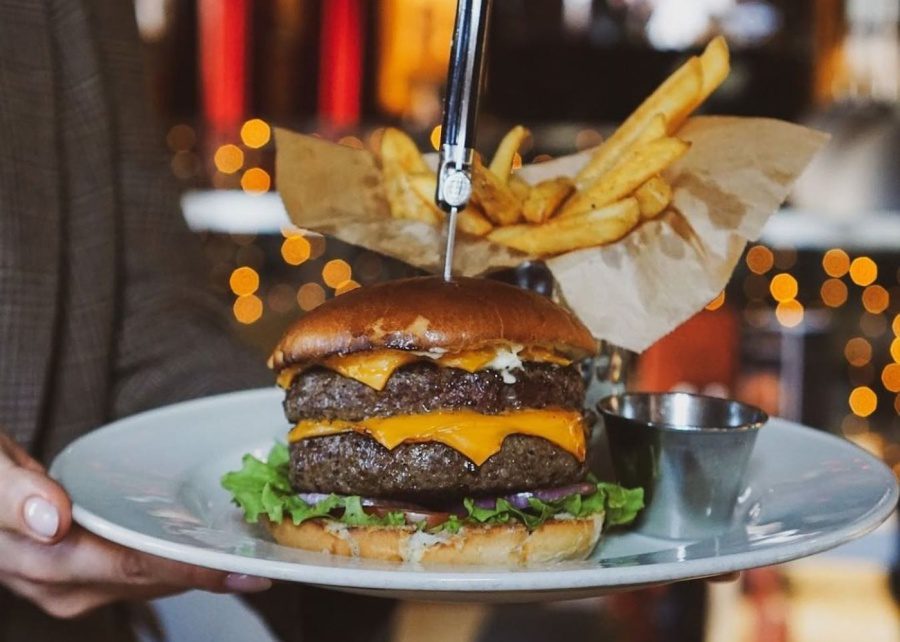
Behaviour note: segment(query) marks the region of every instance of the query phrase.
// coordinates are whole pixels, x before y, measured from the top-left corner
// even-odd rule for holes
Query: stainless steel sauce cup
[[[636,527],[642,534],[673,539],[700,539],[722,533],[730,526],[738,498],[743,488],[744,473],[759,430],[768,419],[763,410],[732,400],[682,393],[627,393],[605,397],[596,406],[603,417],[613,465],[618,482],[628,487],[642,487],[645,492],[645,508],[639,516]]]

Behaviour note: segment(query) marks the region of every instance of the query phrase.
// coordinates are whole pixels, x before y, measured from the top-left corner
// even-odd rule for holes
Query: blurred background
[[[798,184],[787,206],[772,219],[759,242],[750,245],[728,288],[691,321],[636,360],[630,383],[633,388],[694,390],[737,397],[777,414],[845,437],[882,457],[900,476],[900,49],[896,0],[494,0],[478,147],[490,153],[510,125],[524,123],[535,135],[521,162],[537,162],[594,145],[682,61],[717,34],[725,35],[732,47],[732,74],[703,109],[708,113],[766,116],[801,122],[830,132],[833,141]],[[134,0],[147,58],[147,84],[162,125],[172,173],[183,187],[185,217],[202,240],[209,262],[209,282],[231,306],[234,325],[264,355],[292,318],[357,285],[414,274],[414,269],[385,257],[291,227],[275,191],[272,125],[287,127],[357,147],[372,147],[387,124],[404,127],[425,149],[435,146],[456,3],[452,0]],[[897,528],[891,523],[851,551],[744,577],[741,584],[712,590],[683,588],[560,608],[565,621],[591,620],[588,639],[654,640],[662,630],[682,632],[666,639],[751,640],[844,640],[852,630],[875,640],[900,640],[900,622],[888,586]],[[425,607],[400,612],[395,639],[419,639],[449,612]],[[460,607],[453,617],[475,621],[468,636],[439,638],[440,625],[427,635],[441,639],[504,639],[477,607]]]

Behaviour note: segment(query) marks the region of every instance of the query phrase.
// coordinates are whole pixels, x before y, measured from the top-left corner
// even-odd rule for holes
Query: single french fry
[[[703,79],[701,92],[699,98],[698,106],[718,88],[727,76],[730,70],[730,56],[728,46],[724,37],[718,36],[709,42],[700,58]]]
[[[528,198],[532,188],[530,184],[521,178],[516,174],[512,174],[509,178],[507,185],[513,193],[520,202],[523,205]]]
[[[430,171],[415,143],[407,134],[396,128],[386,128],[381,140],[380,155],[383,166],[395,165],[407,173],[414,174],[422,174]]]
[[[522,205],[510,188],[482,163],[480,159],[476,154],[473,171],[472,199],[484,212],[488,219],[499,225],[508,225],[517,223],[520,219]]]
[[[677,130],[687,116],[699,104],[698,99],[703,89],[703,69],[699,57],[693,56],[673,73],[622,123],[616,131],[595,150],[594,156],[598,158],[597,165],[617,152],[620,156],[631,147],[639,135],[657,115],[661,114],[666,126],[667,133],[672,133]],[[591,159],[575,179],[579,188],[602,173],[592,167],[595,163]]]
[[[458,228],[463,232],[477,236],[484,236],[494,229],[493,225],[474,204],[469,204],[469,206],[458,214],[457,221]]]
[[[524,202],[522,209],[523,218],[532,223],[541,223],[551,218],[560,206],[575,190],[574,182],[569,177],[558,177],[540,182],[531,188],[528,198]]]
[[[643,183],[660,172],[689,149],[689,144],[677,138],[666,137],[633,149],[626,154],[616,166],[570,198],[563,206],[558,216],[564,218],[597,209],[621,199],[631,194]]]
[[[666,136],[666,122],[663,114],[655,114],[641,130],[636,131],[634,137],[627,139],[613,135],[597,148],[586,165],[581,169],[576,178],[576,182],[579,188],[586,186],[610,170],[632,149]]]
[[[555,218],[543,224],[522,224],[496,228],[487,237],[493,242],[508,246],[533,256],[544,256],[560,254],[578,249],[601,245],[619,240],[634,228],[640,220],[639,207],[635,198],[627,198],[616,203],[573,217],[561,219]]]
[[[430,190],[431,197],[422,197],[422,190],[428,193],[428,184],[434,185],[433,176],[429,180],[429,174],[408,174],[400,170],[398,166],[391,164],[383,167],[385,192],[389,202],[392,216],[397,218],[417,220],[436,225],[443,224],[443,213],[434,203],[434,186]]]
[[[490,164],[489,169],[502,183],[506,184],[511,174],[515,155],[520,149],[522,144],[530,134],[529,130],[518,124],[510,130],[504,137],[498,147]]]
[[[640,209],[641,217],[644,220],[654,218],[664,211],[671,201],[672,197],[672,188],[662,177],[657,175],[649,179],[640,186],[634,193]]]

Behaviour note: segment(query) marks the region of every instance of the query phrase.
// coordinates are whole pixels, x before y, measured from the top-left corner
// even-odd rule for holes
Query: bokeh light
[[[746,256],[745,260],[748,267],[754,274],[764,274],[770,270],[774,264],[774,255],[770,249],[761,245],[757,245],[750,248]]]
[[[237,321],[244,324],[252,324],[262,316],[263,306],[261,299],[254,294],[240,296],[236,299],[233,305],[233,313]]]
[[[796,279],[791,275],[787,273],[779,273],[773,277],[769,288],[772,296],[776,301],[785,302],[794,299],[798,292],[798,284]]]
[[[167,146],[174,152],[183,151],[187,151],[193,148],[196,143],[196,134],[193,128],[186,124],[177,124],[169,129],[166,138]]]
[[[255,293],[259,287],[260,278],[257,272],[253,269],[245,265],[234,270],[231,274],[229,280],[229,286],[234,294],[241,296],[245,296]]]
[[[338,296],[343,294],[352,290],[360,287],[359,283],[351,279],[345,281],[339,285],[335,289],[335,295]]]
[[[861,286],[868,286],[876,280],[878,273],[877,265],[871,258],[864,256],[855,259],[851,262],[849,270],[850,276],[854,283]]]
[[[898,337],[893,339],[890,345],[890,355],[894,362],[900,363],[900,337]]]
[[[240,132],[240,136],[242,141],[247,147],[255,149],[260,148],[267,144],[271,137],[271,127],[263,120],[258,118],[254,118],[246,121],[242,126]]]
[[[440,149],[440,145],[442,130],[442,126],[437,124],[432,130],[430,136],[430,141],[433,148],[436,152]]]
[[[323,288],[316,283],[307,283],[299,288],[296,299],[299,306],[302,310],[307,311],[314,309],[323,303],[325,299],[325,292]]]
[[[847,342],[844,349],[844,354],[846,359],[851,365],[859,367],[866,365],[871,360],[872,352],[871,344],[865,339],[861,337],[854,337]]]
[[[846,302],[848,295],[848,290],[846,284],[838,278],[830,278],[823,283],[820,289],[820,296],[823,302],[830,307],[838,307],[842,305]]]
[[[584,150],[599,145],[603,140],[603,136],[597,131],[593,129],[585,129],[578,132],[575,137],[575,145],[578,150]]]
[[[850,259],[846,252],[841,249],[835,248],[827,251],[824,255],[822,261],[822,265],[825,272],[828,276],[835,278],[839,278],[845,275],[848,271],[850,267]]]
[[[877,408],[878,401],[877,396],[873,390],[867,386],[860,386],[853,389],[850,394],[848,401],[851,411],[856,415],[860,417],[867,417],[874,413]]]
[[[885,366],[881,374],[881,380],[886,390],[896,393],[900,392],[900,364],[896,363],[892,363]]]
[[[722,307],[725,301],[726,297],[725,291],[723,290],[711,301],[707,305],[705,309],[710,311],[714,311]]]
[[[791,299],[779,303],[776,308],[775,314],[778,321],[781,325],[788,328],[797,326],[802,322],[804,315],[804,308],[798,301]]]
[[[287,284],[283,283],[279,283],[272,287],[267,294],[266,299],[269,308],[275,312],[281,314],[285,314],[292,311],[295,305],[296,295],[294,288]]]
[[[253,194],[259,194],[267,192],[271,186],[271,176],[262,168],[255,167],[249,169],[244,172],[241,178],[241,187],[245,192]]]
[[[796,264],[797,258],[797,251],[792,248],[780,248],[774,251],[774,266],[781,270],[788,270]]]
[[[242,167],[244,160],[244,156],[243,152],[238,146],[231,144],[226,144],[221,146],[215,151],[214,158],[214,163],[218,171],[224,174],[232,174],[238,171]]]
[[[895,336],[900,336],[900,314],[896,314],[892,322],[892,330]]]
[[[882,336],[887,330],[887,322],[884,316],[880,314],[872,314],[865,312],[860,317],[859,326],[863,333],[870,338],[874,338]]]
[[[886,289],[879,285],[870,285],[865,288],[862,295],[862,302],[864,307],[869,313],[878,314],[887,309],[890,303],[890,298]]]
[[[295,234],[287,237],[283,242],[281,248],[281,254],[284,261],[290,265],[300,265],[311,257],[311,245],[307,238],[301,234]]]
[[[181,150],[175,153],[171,158],[170,165],[173,175],[180,180],[188,180],[198,175],[200,171],[200,159],[194,152]]]
[[[322,278],[325,284],[332,288],[336,288],[345,282],[351,279],[352,273],[351,266],[345,261],[341,259],[332,259],[326,263],[322,270]]]

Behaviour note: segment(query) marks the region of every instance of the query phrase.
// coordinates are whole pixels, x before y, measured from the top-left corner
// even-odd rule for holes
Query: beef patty
[[[335,435],[303,439],[290,445],[290,478],[293,486],[300,491],[396,498],[419,503],[434,504],[457,501],[466,496],[493,495],[522,490],[559,486],[583,480],[587,472],[586,465],[545,439],[523,435],[511,435],[504,440],[501,450],[479,466],[449,446],[437,442],[405,443],[389,450],[373,439],[361,433],[348,432]]]
[[[457,500],[462,496],[489,495],[519,490],[556,486],[580,481],[586,473],[585,465],[570,454],[538,436],[512,435],[503,440],[502,449],[479,466],[454,449],[438,442],[404,443],[390,451],[366,434],[351,432],[304,439],[291,444],[290,480],[297,490],[395,498],[428,503]],[[577,367],[527,362],[522,369],[512,370],[516,383],[505,383],[498,371],[486,370],[473,373],[420,361],[398,369],[381,391],[323,368],[310,369],[298,375],[292,383],[285,402],[285,413],[293,423],[306,419],[336,419],[356,421],[367,417],[425,413],[438,410],[469,409],[484,414],[497,414],[517,409],[554,407],[582,410],[584,399],[584,382]]]
[[[470,373],[460,369],[441,367],[425,362],[417,362],[400,368],[393,373],[383,390],[378,391],[360,382],[324,368],[314,368],[301,373],[293,380],[284,403],[286,417],[293,422],[309,419],[317,419],[357,421],[367,417],[418,414],[444,409],[469,409],[485,414],[498,414],[509,410],[552,407],[581,409],[584,401],[584,381],[577,367],[528,362],[522,369],[512,370],[517,382],[505,384],[499,371],[487,370]]]

